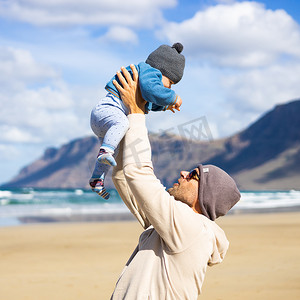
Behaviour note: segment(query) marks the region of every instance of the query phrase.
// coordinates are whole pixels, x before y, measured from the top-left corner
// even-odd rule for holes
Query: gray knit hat
[[[198,198],[202,214],[213,221],[220,216],[224,216],[239,200],[241,196],[235,182],[226,172],[219,168],[213,165],[206,165],[202,166],[201,163],[198,167],[200,176],[199,185],[199,196]]]
[[[152,67],[160,70],[163,75],[167,77],[175,84],[179,82],[182,78],[185,65],[185,57],[181,53],[183,49],[183,45],[180,43],[176,43],[171,47],[167,45],[162,45],[159,47],[148,56],[146,63]]]

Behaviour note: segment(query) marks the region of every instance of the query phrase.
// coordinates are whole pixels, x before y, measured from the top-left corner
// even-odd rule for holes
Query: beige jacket
[[[117,169],[114,170],[113,179],[117,189],[125,203],[146,230],[141,235],[137,246],[122,272],[115,288],[112,299],[124,299],[133,300],[152,299],[156,300],[171,299],[197,299],[200,292],[207,266],[219,263],[223,260],[229,244],[223,231],[217,224],[204,216],[196,213],[188,206],[169,195],[165,188],[155,176],[151,160],[151,149],[145,124],[145,116],[141,114],[128,115],[130,127],[125,136],[123,150],[121,146]]]

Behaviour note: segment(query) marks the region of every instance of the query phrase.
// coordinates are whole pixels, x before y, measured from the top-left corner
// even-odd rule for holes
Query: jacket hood
[[[199,164],[198,168],[200,176],[199,185],[199,191],[198,199],[200,206],[202,214],[208,218],[213,221],[220,216],[224,216],[239,200],[241,195],[239,191],[233,178],[229,176],[226,172],[219,168],[213,165],[203,165]]]

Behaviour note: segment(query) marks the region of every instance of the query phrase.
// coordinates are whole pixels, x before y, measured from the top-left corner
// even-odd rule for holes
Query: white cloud
[[[69,95],[63,90],[57,90],[49,87],[33,90],[27,89],[21,90],[14,94],[7,93],[1,96],[1,107],[0,116],[1,120],[0,127],[2,134],[0,138],[1,142],[40,143],[50,141],[54,144],[62,142],[69,138],[73,137],[75,133],[73,130],[77,130],[79,135],[81,132],[78,117],[74,114],[73,107],[73,102]]]
[[[132,30],[128,28],[120,26],[112,26],[105,35],[98,39],[102,42],[108,42],[112,41],[113,42],[126,43],[137,44],[138,42],[138,38],[135,32]]]
[[[185,99],[184,104],[191,107],[185,112],[193,116],[198,111],[204,114],[212,125],[214,133],[219,137],[227,136],[247,127],[250,123],[258,119],[262,114],[271,109],[277,104],[299,98],[300,92],[299,78],[300,74],[300,26],[283,10],[268,10],[262,3],[253,2],[214,1],[222,3],[197,12],[192,18],[179,23],[171,22],[164,25],[163,29],[157,32],[159,38],[167,38],[170,42],[181,41],[184,46],[184,54],[187,59],[186,71],[183,79],[185,88],[179,94]]]
[[[55,60],[64,60],[73,76],[83,73],[82,78],[86,77],[86,83],[70,86],[61,75],[62,63],[51,63],[56,66],[57,70],[45,63],[41,63],[33,53],[43,53],[42,60],[47,61],[47,52],[45,60],[45,51],[49,47],[34,47],[32,52],[20,48],[0,46],[0,146],[0,163],[1,167],[0,182],[7,180],[23,166],[40,157],[45,148],[51,146],[57,146],[84,135],[92,135],[89,122],[90,111],[100,98],[105,95],[104,84],[122,64],[120,59],[116,54],[104,52],[76,49],[72,51],[65,49],[62,55],[57,46],[51,53]],[[92,84],[86,84],[91,78],[90,71],[93,77],[97,77]],[[71,53],[67,57],[67,52]]]
[[[0,86],[2,91],[8,87],[12,89],[12,86],[19,87],[25,84],[40,83],[47,79],[51,78],[54,79],[58,77],[57,72],[51,67],[36,63],[30,52],[22,49],[17,49],[10,47],[0,46]]]
[[[215,0],[216,3],[226,4],[230,4],[235,2],[235,0]]]
[[[298,24],[283,10],[266,10],[263,4],[255,2],[240,2],[231,4],[219,4],[198,12],[191,19],[178,23],[173,22],[165,24],[164,28],[158,33],[162,37],[167,37],[171,42],[180,41],[185,45],[185,53],[189,58],[193,58],[197,60],[208,61],[218,66],[239,67],[257,67],[270,65],[284,56],[293,58],[294,57],[300,58],[300,29]]]
[[[269,67],[262,69],[256,69],[224,76],[222,83],[227,99],[235,103],[235,110],[249,110],[253,112],[263,112],[270,109],[275,105],[279,103],[283,103],[287,101],[300,98],[300,86],[299,82],[300,74],[300,63],[293,62],[293,64],[289,63],[283,64],[275,64]]]
[[[54,0],[50,1],[38,0],[10,0],[10,1],[0,1],[0,14],[1,16],[22,21],[37,25],[79,25],[115,25],[134,26],[151,27],[155,24],[162,21],[161,9],[166,8],[174,7],[178,1],[174,0],[166,0],[162,1],[158,0],[129,0],[125,1],[121,0],[88,0],[84,1],[78,0]]]
[[[2,132],[1,137],[1,142],[12,143],[29,143],[33,144],[36,143],[41,142],[40,138],[39,138],[31,133],[32,132],[27,131],[20,127],[9,126],[7,125],[3,125],[0,127]]]
[[[17,49],[9,47],[0,47],[0,85],[1,89],[0,96],[0,129],[1,131],[0,142],[31,143],[44,143],[51,140],[55,143],[63,141],[74,135],[74,129],[80,131],[80,123],[77,116],[74,112],[74,102],[71,93],[66,85],[56,72],[48,66],[43,65],[34,60],[30,52],[22,49]]]

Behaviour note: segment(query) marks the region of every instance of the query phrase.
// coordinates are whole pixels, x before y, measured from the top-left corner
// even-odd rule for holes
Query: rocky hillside
[[[273,110],[267,113],[247,129],[227,139],[224,144],[224,150],[216,156],[210,158],[210,163],[215,164],[226,170],[235,177],[241,188],[248,189],[300,189],[300,99],[286,104],[276,106]]]
[[[165,186],[170,186],[178,177],[180,170],[190,170],[199,163],[208,163],[217,165],[225,170],[234,177],[241,189],[300,189],[300,99],[286,104],[277,106],[272,110],[268,112],[245,130],[226,139],[211,141],[188,140],[179,136],[166,134],[160,135],[150,133],[150,140],[152,147],[152,156],[156,175],[162,181]],[[54,148],[47,149],[42,157],[30,165],[23,168],[17,176],[3,186],[7,187],[34,187],[57,188],[88,188],[87,183],[91,173],[99,146],[96,137],[86,137],[74,140],[58,149]],[[106,183],[108,187],[114,187],[109,174]]]

